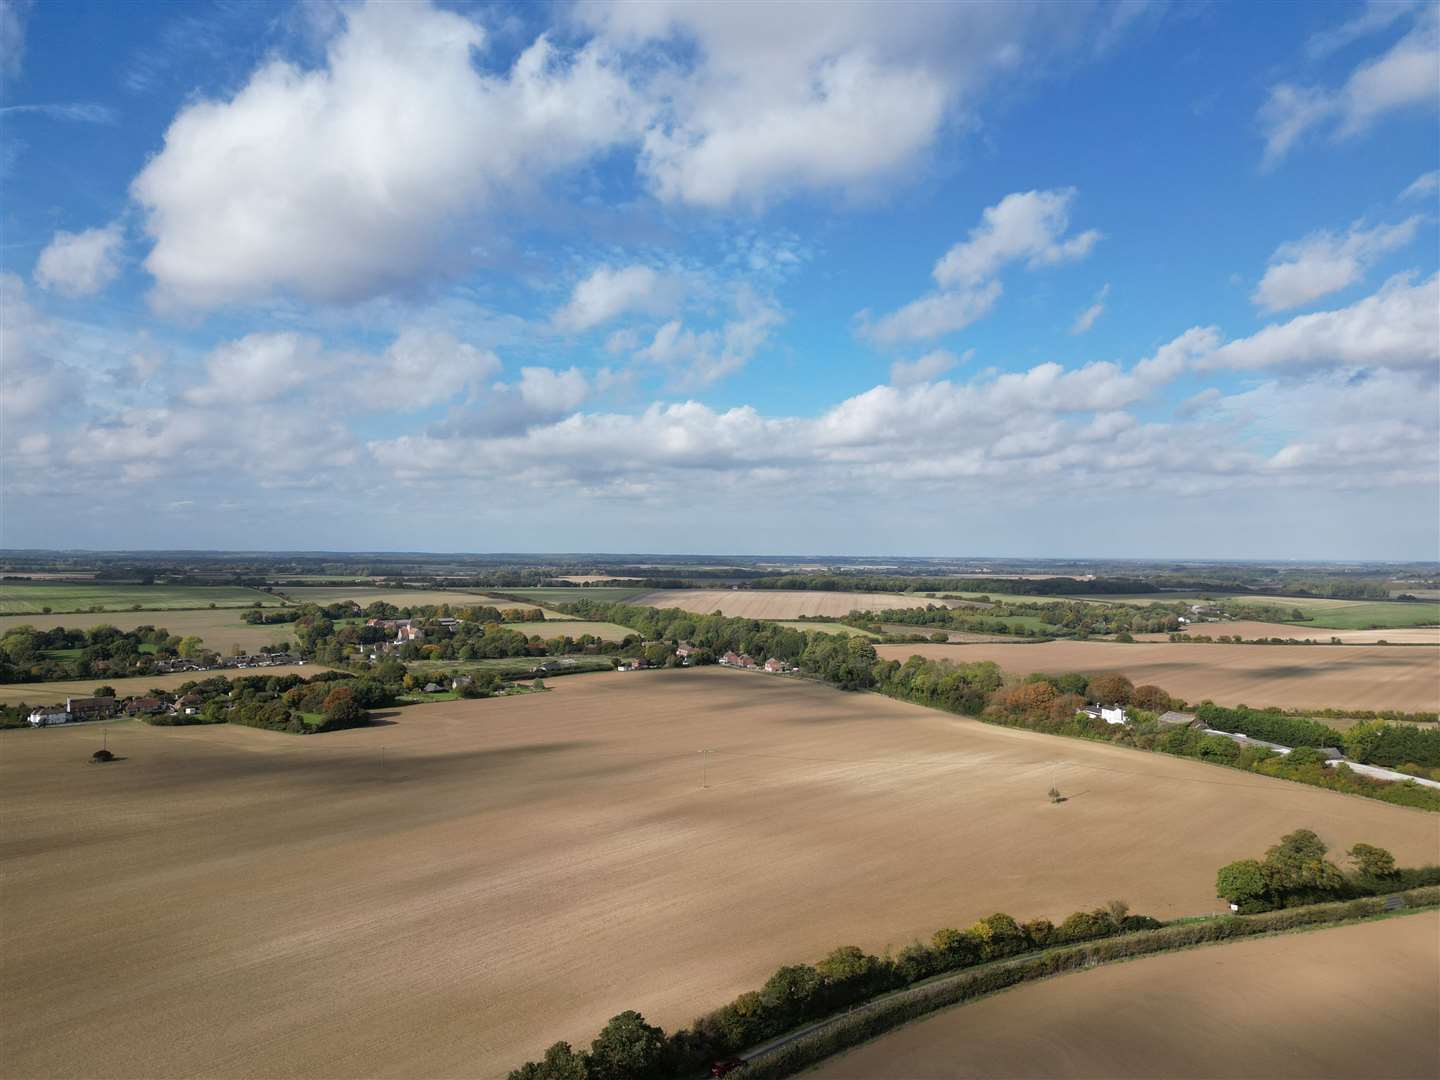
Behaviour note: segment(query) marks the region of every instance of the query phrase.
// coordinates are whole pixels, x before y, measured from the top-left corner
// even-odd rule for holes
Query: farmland
[[[660,608],[677,608],[702,614],[720,611],[731,617],[772,620],[793,620],[803,616],[841,617],[855,610],[869,611],[943,604],[944,600],[934,600],[914,595],[790,590],[717,590],[659,590],[643,594],[628,602]]]
[[[352,601],[364,607],[379,601],[402,607],[450,605],[456,607],[488,605],[500,610],[525,608],[526,604],[516,601],[502,600],[483,593],[457,590],[407,589],[392,589],[364,586],[340,587],[296,587],[283,589],[284,593],[297,603],[314,603],[322,606],[344,601]],[[547,612],[561,618],[567,617],[557,613]],[[535,607],[544,607],[537,601]]]
[[[290,624],[252,625],[242,621],[240,610],[234,607],[196,610],[88,613],[59,615],[0,615],[0,636],[15,626],[28,625],[42,630],[61,626],[71,629],[84,629],[103,624],[126,630],[148,625],[166,629],[178,636],[199,636],[210,649],[228,655],[237,645],[249,653],[265,646],[293,640],[294,625]]]
[[[302,739],[253,729],[110,726],[110,746],[125,760],[102,768],[86,764],[95,736],[83,729],[0,733],[6,918],[0,924],[0,995],[27,1002],[0,1029],[0,1056],[8,1076],[179,1075],[494,1076],[560,1038],[581,1042],[624,1007],[671,1028],[761,982],[780,963],[814,960],[841,942],[877,951],[1000,910],[1054,918],[1117,896],[1158,917],[1213,911],[1215,867],[1262,850],[1288,829],[1312,826],[1336,851],[1361,840],[1386,845],[1407,865],[1433,858],[1440,825],[1431,815],[1178,759],[991,726],[869,694],[843,694],[806,681],[704,669],[556,680],[550,693],[397,710],[387,726]],[[1043,798],[1052,781],[1072,796],[1058,807]],[[709,789],[701,787],[700,748],[708,748]]]
[[[505,624],[506,628],[529,636],[540,636],[547,639],[560,636],[568,636],[575,638],[588,634],[609,641],[620,642],[637,632],[632,629],[615,623],[599,621],[567,620],[562,618],[540,622],[521,622]]]
[[[1188,625],[1183,632],[1188,636],[1205,635],[1214,637],[1222,635],[1237,635],[1246,640],[1276,638],[1311,639],[1324,643],[1336,637],[1344,644],[1374,644],[1382,641],[1392,644],[1421,644],[1440,645],[1440,627],[1418,627],[1358,630],[1322,629],[1307,623],[1271,623],[1243,620],[1212,623],[1196,623]]]
[[[904,660],[912,654],[958,662],[989,660],[1013,674],[1119,671],[1138,684],[1153,684],[1194,703],[1207,698],[1223,705],[1247,704],[1253,707],[1391,709],[1432,712],[1440,701],[1440,649],[1379,646],[1287,646],[1151,643],[1124,644],[1090,641],[1060,641],[1035,644],[898,645],[876,646],[882,658]]]
[[[582,600],[590,600],[602,603],[636,602],[636,598],[652,592],[647,586],[637,586],[542,587],[503,589],[506,594],[524,597],[538,605],[554,605],[572,603]]]
[[[799,620],[776,620],[777,625],[804,632],[819,632],[846,635],[857,635],[870,638],[879,638],[874,632],[837,622],[823,622]],[[913,632],[913,627],[904,632]]]
[[[1440,995],[1440,914],[1427,912],[1384,921],[1234,943],[1153,957],[1037,983],[930,1016],[826,1062],[809,1075],[819,1080],[865,1080],[884,1075],[926,1080],[996,1077],[1066,1080],[1073,1078],[1247,1078],[1369,1080],[1373,1077],[1428,1078],[1440,1075],[1440,1029],[1434,1020]],[[1135,1002],[1165,1002],[1165,1020],[1136,1023]]]
[[[0,684],[0,704],[11,705],[18,703],[39,704],[62,702],[69,696],[90,696],[97,687],[109,686],[115,689],[117,697],[142,696],[151,688],[171,690],[185,683],[220,676],[234,679],[243,676],[275,676],[298,674],[307,677],[328,669],[324,665],[307,664],[303,665],[280,665],[262,668],[230,669],[155,675],[129,678],[96,678],[81,680]]]
[[[281,606],[281,600],[255,589],[226,586],[123,585],[98,582],[50,581],[32,582],[0,582],[0,614],[46,613],[86,612],[97,606],[113,610],[128,610],[137,607],[153,611],[176,609],[203,609],[211,606],[232,608],[249,607],[257,603],[267,606]]]

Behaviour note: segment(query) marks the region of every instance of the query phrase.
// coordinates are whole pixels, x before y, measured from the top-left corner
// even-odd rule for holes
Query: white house
[[[1096,705],[1083,707],[1080,712],[1096,719],[1102,719],[1109,724],[1124,724],[1128,722],[1128,718],[1122,706],[1113,706]]]
[[[49,705],[36,707],[29,715],[27,720],[33,727],[38,727],[68,723],[71,719],[71,715],[67,707],[62,705]]]

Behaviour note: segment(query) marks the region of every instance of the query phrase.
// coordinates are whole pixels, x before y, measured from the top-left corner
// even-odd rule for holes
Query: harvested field
[[[588,634],[609,641],[620,642],[637,632],[632,629],[612,622],[573,620],[548,620],[540,622],[506,623],[505,628],[531,636],[538,635],[546,639],[559,636],[568,636],[575,638]]]
[[[1374,644],[1382,641],[1392,644],[1421,644],[1440,645],[1440,627],[1414,627],[1360,630],[1330,629],[1315,627],[1308,624],[1290,624],[1238,620],[1226,622],[1191,624],[1184,631],[1188,636],[1205,635],[1216,637],[1222,635],[1238,635],[1247,640],[1277,637],[1283,639],[1293,638],[1298,640],[1311,639],[1326,644],[1334,637],[1346,644]],[[1167,640],[1167,635],[1158,635]]]
[[[702,614],[720,611],[731,617],[774,620],[792,620],[804,616],[842,617],[855,610],[869,611],[926,606],[930,604],[956,606],[953,602],[942,599],[929,599],[914,595],[788,590],[660,590],[642,595],[630,602],[660,608],[677,608]]]
[[[179,636],[198,636],[212,649],[228,655],[237,644],[249,653],[263,646],[293,640],[294,624],[249,625],[241,620],[239,608],[200,610],[87,613],[58,615],[0,615],[0,636],[15,626],[29,625],[39,629],[59,628],[86,629],[103,624],[127,631],[143,625],[163,628]]]
[[[449,604],[453,607],[462,607],[488,605],[503,611],[536,607],[544,609],[541,603],[528,604],[516,601],[499,599],[477,591],[414,589],[390,589],[360,586],[354,587],[337,587],[318,586],[285,588],[283,592],[297,603],[311,603],[326,605],[348,600],[353,601],[364,607],[379,600],[400,607],[408,607]],[[568,617],[562,614],[546,611],[560,618]]]
[[[56,613],[85,612],[94,605],[117,611],[128,611],[137,605],[146,610],[203,609],[213,604],[218,607],[241,608],[259,603],[266,607],[283,606],[280,599],[255,589],[227,586],[128,585],[89,581],[85,582],[53,581],[0,583],[0,614],[44,613],[46,606]]]
[[[62,702],[69,696],[90,696],[96,687],[109,686],[115,689],[117,697],[144,695],[150,688],[173,689],[185,683],[220,676],[231,678],[259,675],[263,676],[297,674],[307,677],[329,669],[325,665],[307,664],[301,665],[282,665],[260,668],[229,669],[123,678],[97,677],[83,680],[0,684],[0,704],[11,705],[18,703],[39,704]]]
[[[1440,914],[1425,912],[1371,923],[1244,941],[1151,957],[1038,982],[927,1017],[826,1062],[808,1074],[818,1080],[869,1080],[883,1075],[920,1080],[1003,1077],[1060,1080],[1087,1078],[1278,1080],[1371,1080],[1376,1077],[1428,1079],[1440,1075],[1440,963]],[[1135,1004],[1164,1002],[1163,1015],[1139,1021]]]
[[[1191,703],[1209,699],[1223,705],[1247,704],[1253,707],[1390,709],[1433,711],[1440,707],[1440,649],[1377,646],[1288,646],[1164,643],[1123,644],[1097,641],[1056,641],[1036,644],[973,645],[884,645],[875,647],[882,658],[904,660],[912,654],[958,662],[993,661],[1013,674],[1118,671],[1137,684],[1154,684]]]
[[[1216,910],[1214,869],[1263,850],[1285,831],[1310,826],[1338,851],[1362,839],[1386,846],[1409,865],[1432,858],[1440,835],[1436,816],[1179,759],[990,726],[868,694],[845,694],[807,681],[709,669],[557,679],[548,693],[399,710],[390,725],[301,739],[255,729],[110,727],[115,766],[90,767],[93,731],[0,732],[0,785],[6,826],[1,841],[0,995],[24,1003],[0,1027],[0,1060],[8,1077],[268,1076],[495,1077],[559,1038],[585,1044],[611,1015],[630,1007],[671,1028],[763,981],[779,963],[814,960],[841,942],[877,951],[999,910],[1055,918],[1118,896],[1159,917]],[[1044,799],[1052,778],[1071,799],[1058,807]],[[709,790],[702,788],[697,748],[709,748]]]
[[[820,622],[800,620],[777,620],[777,625],[790,629],[794,629],[803,632],[819,632],[844,635],[857,635],[872,638],[880,637],[871,631],[837,622]]]

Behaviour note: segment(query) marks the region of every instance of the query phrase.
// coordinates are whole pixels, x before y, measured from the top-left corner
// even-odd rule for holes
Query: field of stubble
[[[671,1028],[761,982],[780,963],[814,960],[842,942],[879,951],[998,910],[1053,918],[1118,897],[1160,917],[1214,910],[1214,868],[1262,850],[1286,830],[1312,826],[1337,849],[1364,840],[1388,846],[1406,864],[1433,858],[1440,835],[1436,816],[1177,759],[998,728],[872,695],[846,694],[799,680],[709,669],[560,679],[547,694],[428,705],[394,713],[389,725],[303,738],[245,728],[110,727],[109,744],[124,760],[92,767],[95,729],[1,732],[0,999],[14,1003],[0,1029],[0,1073],[7,1077],[495,1077],[560,1037],[581,1043],[625,1007]],[[1071,798],[1057,807],[1044,798],[1053,781]]]

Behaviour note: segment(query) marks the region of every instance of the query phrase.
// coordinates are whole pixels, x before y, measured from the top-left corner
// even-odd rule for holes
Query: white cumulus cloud
[[[1412,241],[1423,219],[1414,216],[1401,223],[1364,228],[1358,221],[1343,234],[1326,231],[1315,232],[1298,241],[1282,244],[1271,257],[1269,266],[1252,297],[1256,304],[1272,312],[1304,305],[1362,280],[1368,268],[1384,255],[1407,245]]]
[[[478,22],[427,3],[370,3],[346,9],[321,67],[309,71],[282,59],[268,60],[232,98],[189,103],[171,123],[162,149],[131,184],[155,244],[144,264],[155,277],[157,303],[202,309],[291,290],[312,301],[353,301],[413,285],[461,257],[478,213],[516,188],[578,163],[638,131],[635,107],[626,83],[592,47],[567,52],[540,36],[501,74],[478,70],[474,59],[485,52],[486,34]]]
[[[1384,116],[1401,110],[1422,107],[1434,108],[1440,100],[1440,7],[1430,4],[1400,8],[1400,16],[1415,12],[1414,26],[1386,51],[1357,65],[1340,87],[1304,86],[1288,82],[1273,86],[1257,117],[1265,139],[1264,165],[1272,168],[1308,135],[1326,128],[1337,140],[1359,136]],[[1365,34],[1381,28],[1393,18],[1346,24],[1351,29],[1358,25]]]
[[[1012,193],[982,212],[980,221],[965,239],[951,247],[936,264],[931,273],[940,288],[871,323],[867,312],[861,315],[861,334],[880,344],[892,344],[908,340],[925,340],[956,331],[989,313],[1001,294],[1002,286],[996,275],[1009,264],[1023,262],[1030,270],[1085,258],[1102,236],[1096,229],[1067,237],[1071,204],[1075,196],[1075,188]]]
[[[634,265],[618,269],[601,265],[577,284],[568,303],[554,314],[554,323],[568,331],[585,331],[630,312],[642,312],[654,315],[672,311],[681,297],[683,290],[680,283],[643,265]]]
[[[123,242],[123,228],[117,223],[101,228],[94,228],[77,233],[59,231],[39,256],[35,270],[35,280],[41,286],[72,297],[88,296],[100,292],[113,281],[120,271],[120,255]]]

